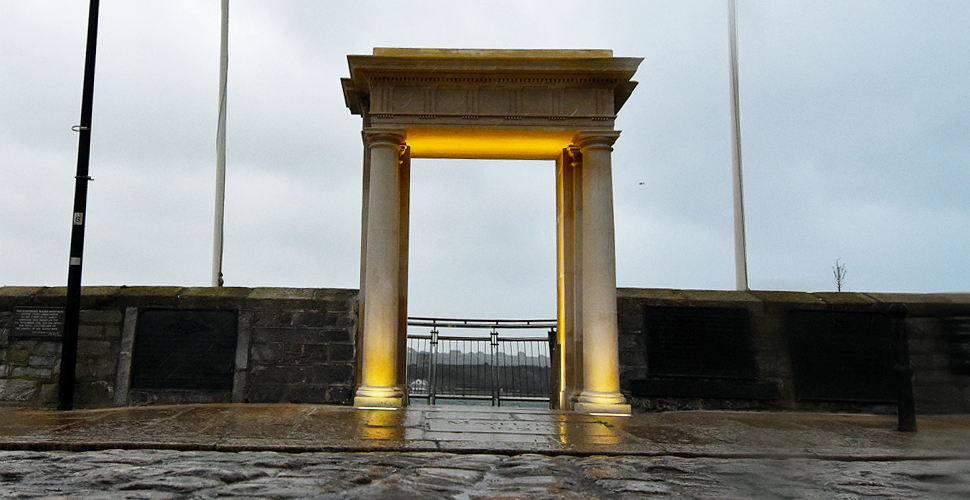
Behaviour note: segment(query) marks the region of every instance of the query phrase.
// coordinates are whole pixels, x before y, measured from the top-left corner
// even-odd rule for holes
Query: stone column
[[[401,294],[402,193],[400,161],[404,135],[391,131],[365,131],[365,137],[370,158],[367,186],[368,198],[366,209],[366,240],[364,279],[361,348],[361,374],[354,402],[355,407],[401,407],[404,403],[403,382],[399,374],[399,344],[403,332],[400,332]]]
[[[581,258],[580,237],[581,212],[580,165],[578,149],[565,148],[556,162],[557,190],[557,227],[558,325],[559,349],[555,376],[560,380],[556,404],[557,408],[570,409],[582,389],[581,286]]]
[[[410,182],[410,148],[406,146],[401,151],[399,165],[400,205],[399,272],[399,281],[398,294],[399,298],[397,339],[399,343],[397,351],[398,359],[398,379],[403,389],[403,405],[407,406],[409,402],[406,388],[407,380],[407,346],[408,284],[409,246]]]
[[[558,349],[552,361],[553,382],[556,386],[555,394],[551,396],[553,409],[568,409],[569,399],[572,394],[572,384],[575,379],[572,368],[573,352],[573,342],[575,335],[574,306],[575,286],[574,275],[575,249],[574,240],[575,216],[573,202],[573,175],[572,158],[568,149],[563,149],[556,163],[557,247],[557,336]]]
[[[617,324],[615,252],[611,159],[612,145],[620,133],[612,131],[577,135],[576,143],[582,154],[581,178],[582,190],[582,306],[583,366],[583,389],[574,406],[575,411],[592,413],[629,414],[631,410],[619,390],[618,328]]]

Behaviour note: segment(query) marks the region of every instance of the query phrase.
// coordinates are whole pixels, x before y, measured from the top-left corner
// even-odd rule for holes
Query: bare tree
[[[837,291],[841,292],[844,284],[845,284],[846,268],[845,263],[840,263],[840,259],[837,259],[836,264],[832,269],[834,278],[834,283],[837,287]]]

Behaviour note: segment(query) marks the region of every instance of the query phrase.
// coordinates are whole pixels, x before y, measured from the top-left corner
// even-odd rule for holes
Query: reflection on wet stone
[[[516,434],[550,434],[555,435],[559,433],[559,428],[556,424],[536,422],[501,422],[492,421],[477,424],[476,431],[483,433]],[[468,430],[470,426],[470,422],[466,420],[436,420],[429,421],[429,431],[459,432]]]
[[[403,412],[396,411],[376,410],[365,410],[366,412],[360,431],[360,437],[364,439],[402,440],[404,436],[404,428],[402,424]]]

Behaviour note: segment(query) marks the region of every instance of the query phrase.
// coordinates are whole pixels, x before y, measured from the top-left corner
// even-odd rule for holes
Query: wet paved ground
[[[405,411],[365,411],[342,407],[298,405],[194,405],[59,412],[0,408],[0,482],[0,498],[181,498],[204,497],[269,498],[634,498],[664,496],[700,498],[970,498],[970,416],[920,417],[918,433],[897,433],[894,417],[832,414],[729,412],[671,412],[618,417],[602,417],[535,410],[470,407],[413,407]]]

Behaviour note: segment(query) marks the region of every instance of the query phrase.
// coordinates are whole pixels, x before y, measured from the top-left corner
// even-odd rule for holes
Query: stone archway
[[[620,131],[613,130],[616,115],[637,84],[631,80],[642,58],[614,58],[610,50],[468,50],[375,48],[372,56],[348,55],[351,77],[342,80],[345,101],[353,114],[362,115],[364,150],[360,312],[362,331],[359,343],[359,381],[354,404],[358,407],[396,408],[407,404],[405,366],[410,158],[470,158],[555,160],[557,181],[557,240],[559,352],[556,360],[560,388],[557,406],[592,413],[630,413],[630,409],[619,389],[611,151]]]

